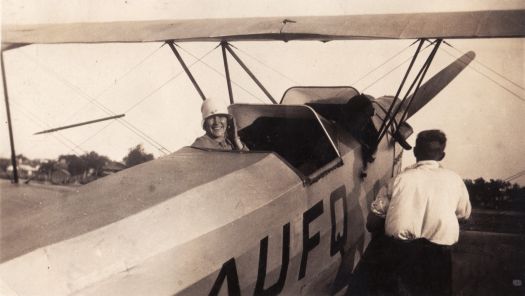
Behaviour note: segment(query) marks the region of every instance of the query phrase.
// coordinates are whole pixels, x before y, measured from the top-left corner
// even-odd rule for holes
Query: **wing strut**
[[[223,41],[222,41],[220,45],[221,45],[222,52],[225,70],[227,84],[230,102],[230,104],[233,104],[234,102],[232,89],[230,75],[227,58],[226,51],[227,42]]]
[[[420,53],[421,49],[422,46],[425,41],[425,39],[420,39],[419,42],[418,46],[414,55],[399,87],[393,100],[386,114],[385,119],[382,124],[379,130],[379,135],[377,143],[379,143],[388,127],[390,122],[388,122],[391,117],[393,109],[399,98],[399,95],[405,83],[419,53]]]
[[[393,108],[398,98],[399,93],[403,85],[405,78],[399,89],[390,107],[382,127],[379,132],[379,135],[377,143],[379,143],[392,125],[396,123],[396,118],[398,113],[404,108],[406,108],[399,122],[398,127],[396,130],[397,133],[402,121],[406,118],[407,112],[425,76],[436,53],[443,39],[438,39],[432,43],[434,43],[434,47],[432,51],[427,58],[425,62],[414,79],[411,85],[395,110],[393,112]],[[417,83],[417,85],[412,96],[407,100],[407,98],[412,90]],[[405,143],[404,140],[399,143],[404,147],[409,147],[408,143]],[[403,140],[400,136],[395,138],[399,140]],[[419,52],[422,43],[417,47]],[[408,74],[410,71],[410,66],[406,73]],[[403,105],[408,101],[405,107]],[[422,41],[426,41],[423,38]],[[415,61],[415,57],[412,61]]]
[[[250,77],[259,87],[265,94],[270,100],[273,104],[277,104],[277,102],[261,83],[249,69],[238,56],[231,48],[230,44],[226,42],[221,43],[221,44],[232,56],[239,64],[245,71]]]
[[[14,144],[14,139],[13,135],[11,117],[9,104],[8,95],[6,76],[4,62],[4,51],[2,50],[0,54],[1,70],[2,74],[3,88],[6,108],[8,124],[9,135],[11,151],[11,161],[13,168],[13,183],[18,184],[19,180],[16,160],[16,156]]]
[[[439,40],[437,40],[436,44],[431,54],[425,63],[426,64],[422,67],[423,72],[420,78],[418,77],[421,73],[421,71],[418,74],[414,82],[415,83],[418,78],[419,78],[419,80],[412,96],[409,98],[403,114],[399,122],[401,123],[406,120],[407,115],[411,105],[419,90],[422,82],[437,51],[442,41],[440,38]],[[412,87],[414,84],[413,83],[411,87],[408,91],[403,100],[403,103],[407,98],[410,92]],[[400,110],[402,106],[401,107],[402,103],[398,108],[398,110]]]
[[[196,81],[182,58],[177,50],[173,41],[167,41],[166,43],[168,44],[171,49],[181,65],[189,78],[203,101],[207,99]]]

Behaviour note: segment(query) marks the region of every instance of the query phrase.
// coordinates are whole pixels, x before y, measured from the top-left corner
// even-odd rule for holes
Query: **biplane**
[[[354,269],[371,238],[365,227],[369,206],[376,193],[400,171],[402,151],[411,147],[405,140],[413,132],[407,121],[458,75],[475,57],[471,51],[425,81],[425,75],[442,41],[448,38],[508,38],[525,36],[525,10],[439,13],[331,16],[311,17],[145,21],[127,22],[37,25],[3,25],[2,51],[30,44],[51,43],[166,42],[180,61],[201,97],[206,98],[178,53],[176,44],[183,42],[216,42],[222,47],[226,74],[228,70],[227,53],[239,62],[268,96],[272,104],[236,104],[227,73],[231,113],[236,119],[241,137],[251,151],[218,151],[185,147],[169,155],[122,171],[85,185],[48,207],[30,207],[18,213],[6,213],[2,220],[13,222],[2,226],[0,246],[0,290],[2,295],[275,295],[322,295],[344,293]],[[230,43],[247,41],[329,41],[355,39],[414,39],[419,45],[395,95],[373,98],[350,86],[325,87],[295,86],[287,90],[278,103],[267,91],[235,53]],[[433,48],[406,92],[402,94],[408,75],[426,42]],[[2,206],[17,202],[15,197],[2,197]]]

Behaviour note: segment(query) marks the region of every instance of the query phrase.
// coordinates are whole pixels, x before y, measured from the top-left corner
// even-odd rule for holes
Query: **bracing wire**
[[[502,78],[508,82],[523,90],[525,90],[525,87],[513,81],[507,77],[493,69],[486,65],[480,61],[476,60],[474,60],[474,63],[478,64],[484,68]],[[448,42],[445,42],[445,43],[462,55],[466,53]]]
[[[83,90],[78,87],[59,75],[55,72],[35,61],[39,65],[56,76],[56,78],[69,87],[74,90],[84,99],[90,101],[97,107],[104,112],[109,115],[114,115],[117,114],[105,106],[101,103],[93,99],[90,95],[86,94]],[[150,144],[161,152],[165,155],[170,153],[164,146],[136,127],[128,121],[124,119],[116,119],[120,124],[125,127],[133,133],[141,138]],[[164,152],[168,151],[168,153]],[[161,150],[164,149],[165,151]]]
[[[183,73],[184,75],[184,71],[179,71],[168,79],[158,87],[153,90],[134,104],[127,109],[124,113],[128,113],[129,112],[139,105],[144,101],[149,98],[165,86],[182,75]],[[207,56],[216,49],[214,48],[213,48],[199,58],[196,58],[196,60],[190,64],[189,64],[188,68],[190,68]]]
[[[109,115],[115,115],[116,113],[109,109],[86,93],[81,89],[76,86],[51,69],[44,65],[39,62],[24,52],[22,50],[21,52],[35,63],[47,71],[52,74],[60,81],[75,91],[84,99],[92,103],[104,112]],[[124,119],[119,119],[118,122],[132,132],[150,144],[157,149],[162,153],[166,155],[166,151],[170,153],[168,149],[163,146],[148,135]]]
[[[234,47],[239,50],[241,52],[246,56],[255,61],[261,65],[272,71],[282,77],[292,82],[297,85],[301,84],[300,83],[294,79],[288,76],[269,65],[265,63],[261,60],[254,56],[248,53],[247,51],[243,50],[237,46]]]
[[[90,104],[94,104],[93,102],[98,100],[103,95],[111,89],[115,87],[126,77],[154,55],[159,51],[162,45],[149,53],[137,63],[126,71],[126,72],[121,75],[105,88],[97,94],[85,104],[72,113],[68,118],[62,121],[62,123],[68,122],[71,119],[75,117],[78,113],[86,108]],[[51,134],[47,134],[44,139],[47,139]],[[31,58],[31,57],[24,53],[27,57]],[[77,147],[76,144],[70,141],[72,143]]]
[[[370,75],[374,72],[388,63],[400,55],[408,49],[414,44],[418,41],[414,42],[413,42],[408,46],[402,49],[379,65],[374,68],[362,76],[351,84],[349,85],[355,85]]]
[[[504,179],[505,182],[509,182],[520,177],[525,175],[525,170],[523,170],[519,172],[508,177]]]
[[[60,81],[75,91],[85,100],[90,100],[92,97],[86,94],[79,88],[70,82],[66,79],[62,77],[57,73],[46,67],[46,66],[42,65],[37,61],[33,59],[34,62],[38,65],[42,67],[47,71],[51,73]],[[163,153],[167,154],[158,147],[162,145],[156,145],[151,142],[153,141],[148,140],[149,136],[144,133],[136,128],[128,122],[124,120],[119,121],[122,125],[141,138],[146,141],[159,150]],[[109,115],[114,115],[116,114],[99,102],[93,99],[93,104],[104,112]],[[139,132],[146,136],[146,138],[140,135]],[[154,139],[153,142],[157,142]]]
[[[161,45],[155,48],[152,52],[148,54],[137,63],[126,71],[126,72],[119,76],[114,82],[110,84],[96,95],[95,97],[99,97],[106,93],[111,89],[115,87],[119,82],[130,74],[143,64],[157,53],[164,46],[163,42]]]
[[[102,96],[110,90],[114,88],[126,77],[134,71],[143,64],[154,55],[161,49],[163,45],[161,45],[154,50],[143,58],[136,64],[130,68],[111,83],[82,106],[76,111],[74,112],[65,120],[62,122],[64,123],[75,117],[78,113],[87,107],[88,105],[94,101],[98,101]]]
[[[265,101],[261,99],[254,94],[243,87],[232,79],[231,78],[231,82],[251,96],[256,99],[262,103],[265,103]],[[222,77],[225,78],[225,75],[218,70],[217,69],[201,60],[199,61],[208,68],[210,69],[217,74]],[[179,45],[177,46],[180,48],[186,53],[195,58],[198,58],[190,52]]]
[[[375,80],[370,84],[363,89],[363,92],[377,83],[384,78],[389,75],[403,65],[412,59],[412,56],[404,60],[386,73]],[[429,48],[429,46],[433,44],[434,43],[432,43],[428,45],[423,49],[422,48],[421,53]]]
[[[127,109],[124,113],[128,113],[143,102],[165,86],[183,74],[183,71],[179,71],[174,75],[169,78],[159,86],[157,87],[153,90],[147,95],[142,98],[134,104]],[[86,142],[93,138],[104,130],[112,124],[114,122],[109,122],[87,138],[82,142],[78,145],[81,145]],[[195,61],[189,65],[190,68],[200,60],[204,58],[212,52],[215,48],[213,48],[201,57],[196,61]]]
[[[258,63],[263,66],[284,78],[294,83],[294,84],[299,85],[300,83],[294,79],[277,70],[276,69],[257,58],[250,54],[246,51],[238,47],[235,47],[246,56],[250,58]],[[397,57],[411,47],[411,46],[416,43],[414,42],[409,45],[401,50],[373,69],[368,72],[352,83],[349,85],[354,85],[361,81],[386,64]]]
[[[520,177],[525,176],[525,172],[522,172],[522,173],[511,178],[506,180],[506,182],[509,182],[514,180]]]
[[[508,92],[514,96],[518,99],[525,102],[525,98],[514,92],[497,81],[486,74],[482,72],[478,69],[473,67],[472,65],[468,65],[469,68],[473,70],[479,74],[483,76],[495,84]],[[449,51],[444,48],[443,47],[444,52],[455,58],[459,58],[457,56],[453,54]]]
[[[94,133],[89,136],[79,143],[76,147],[77,147],[84,144],[99,134],[113,123],[113,121],[110,121],[101,128],[99,129]],[[154,147],[163,153],[165,153],[157,147],[153,146]]]
[[[16,102],[13,102],[14,105],[21,113],[23,115],[40,127],[48,127],[50,126],[41,119],[22,105]],[[78,149],[82,152],[78,154],[77,148],[75,143],[63,135],[58,133],[51,135],[63,145],[67,148],[71,150],[75,155],[79,156],[83,153],[87,153],[87,151],[78,146]],[[38,147],[34,146],[26,153],[30,153],[30,152]]]

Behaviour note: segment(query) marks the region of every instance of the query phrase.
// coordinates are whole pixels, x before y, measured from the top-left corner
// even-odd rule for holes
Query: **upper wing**
[[[493,11],[454,12],[403,14],[355,15],[327,16],[279,17],[249,18],[145,21],[51,24],[29,25],[4,25],[2,29],[3,41],[3,48],[8,48],[14,44],[51,43],[95,43],[118,42],[148,42],[172,40],[179,41],[210,41],[297,40],[318,40],[322,41],[356,39],[406,39],[429,38],[482,38],[505,37],[525,37],[525,10],[497,10]]]

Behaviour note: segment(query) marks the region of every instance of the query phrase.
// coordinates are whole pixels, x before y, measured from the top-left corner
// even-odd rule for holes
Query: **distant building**
[[[106,176],[117,172],[122,170],[126,168],[126,167],[123,163],[114,161],[109,161],[103,166],[102,171],[102,176]]]
[[[18,164],[17,167],[18,174],[19,178],[25,179],[29,178],[33,176],[38,172],[39,168],[39,166],[32,166],[28,164]],[[13,166],[9,165],[6,170],[8,175],[11,176],[13,175]]]

